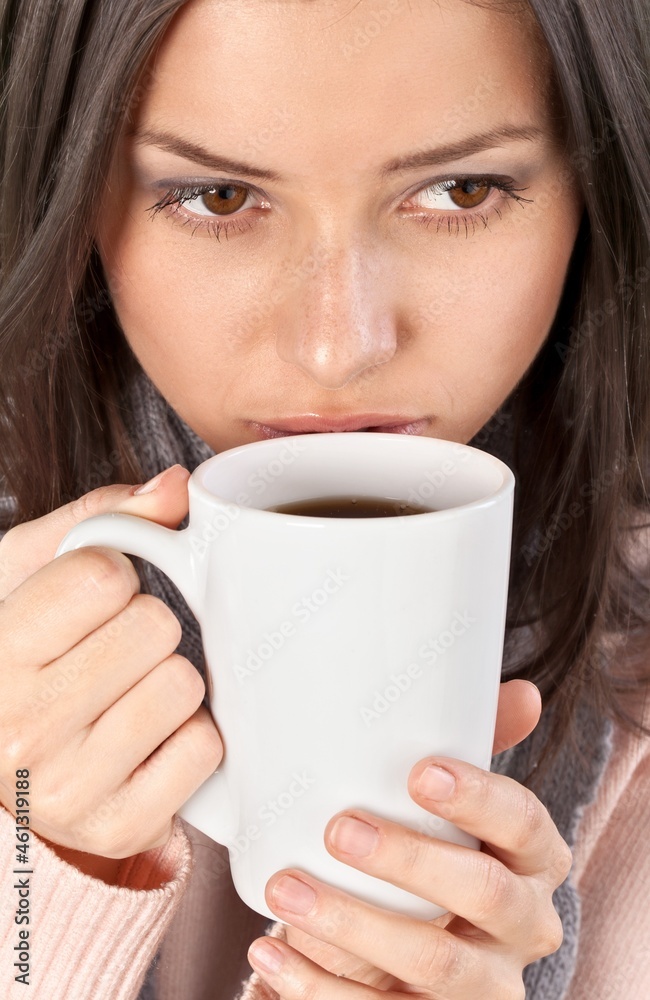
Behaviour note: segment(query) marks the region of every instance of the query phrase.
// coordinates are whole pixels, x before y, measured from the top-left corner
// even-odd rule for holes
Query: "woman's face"
[[[132,132],[124,138],[103,198],[98,243],[113,300],[125,336],[144,369],[177,412],[216,451],[273,435],[259,424],[303,430],[305,414],[320,417],[305,429],[353,416],[362,427],[422,421],[406,431],[466,442],[482,427],[524,375],[550,331],[583,209],[560,145],[545,56],[527,20],[453,0],[352,5],[338,0],[193,0],[180,10],[164,37],[135,109]]]

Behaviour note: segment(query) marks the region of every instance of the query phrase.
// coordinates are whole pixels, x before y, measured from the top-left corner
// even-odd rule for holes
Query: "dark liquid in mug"
[[[340,495],[315,498],[290,502],[268,507],[269,511],[312,517],[358,518],[400,516],[432,512],[432,508],[392,498],[365,496]]]

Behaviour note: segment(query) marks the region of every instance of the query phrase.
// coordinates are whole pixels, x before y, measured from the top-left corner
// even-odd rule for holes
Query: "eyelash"
[[[254,191],[249,185],[233,181],[220,181],[210,184],[172,188],[165,193],[161,199],[148,209],[151,221],[164,208],[171,208],[170,216],[174,219],[184,219],[184,225],[193,225],[192,235],[199,229],[218,239],[222,233],[227,237],[230,231],[243,232],[240,215],[233,215],[233,221],[218,221],[213,218],[188,215],[181,211],[183,204],[223,187],[230,186],[245,189],[250,193]],[[468,182],[502,192],[506,198],[520,204],[532,203],[532,199],[522,197],[520,193],[528,188],[516,188],[513,181],[506,178],[483,175],[461,175],[431,183],[416,191],[412,197],[431,192],[437,195],[445,193]],[[451,235],[455,225],[455,236],[460,233],[461,223],[465,228],[466,237],[473,234],[479,221],[487,230],[490,214],[478,211],[443,213],[432,210],[430,214],[423,216],[407,216],[428,227],[432,222],[437,221],[436,232],[446,225]],[[500,219],[503,212],[495,205],[492,210]],[[248,221],[247,229],[253,228]]]

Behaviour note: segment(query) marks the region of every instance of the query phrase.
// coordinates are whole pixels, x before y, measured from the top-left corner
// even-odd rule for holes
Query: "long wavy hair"
[[[536,630],[537,642],[504,668],[504,676],[526,676],[539,686],[553,720],[548,747],[574,736],[571,725],[579,698],[586,695],[598,711],[633,729],[637,724],[624,693],[649,689],[650,640],[647,524],[650,414],[650,375],[647,307],[650,288],[649,24],[645,0],[516,0],[547,47],[565,126],[568,159],[581,187],[585,210],[554,325],[539,355],[500,412],[472,442],[489,448],[492,430],[507,420],[512,432],[512,463],[518,481],[507,637],[523,627]],[[40,516],[101,484],[142,481],[141,466],[124,427],[118,394],[136,363],[116,319],[93,242],[103,184],[131,110],[149,85],[150,58],[181,2],[170,0],[1,0],[0,189],[0,481],[16,504],[4,528]],[[513,2],[480,4],[511,11]]]

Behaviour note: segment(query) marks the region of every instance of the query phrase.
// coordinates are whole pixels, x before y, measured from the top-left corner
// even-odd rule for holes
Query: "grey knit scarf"
[[[125,391],[124,402],[127,429],[142,463],[145,480],[177,462],[191,471],[215,453],[175,412],[140,368]],[[579,732],[582,745],[589,753],[581,760],[568,742],[560,752],[551,772],[536,793],[547,807],[561,834],[571,848],[574,844],[578,822],[585,807],[593,798],[611,751],[611,724],[597,717],[586,705],[581,707]],[[570,876],[555,893],[554,902],[564,926],[564,942],[557,952],[528,966],[525,971],[526,996],[531,1000],[560,1000],[566,996],[575,966],[580,926],[580,901]],[[144,590],[159,597],[171,607],[182,625],[183,635],[177,650],[204,673],[205,663],[198,624],[176,587],[152,564],[133,558]],[[493,758],[492,769],[521,781],[534,769],[548,728],[549,718],[546,712],[533,734],[521,744]],[[511,436],[508,419],[494,419],[471,443],[508,461]],[[153,969],[156,962],[155,958],[138,1000],[155,1000]],[[505,663],[512,648],[506,642]],[[187,517],[180,526],[186,527]]]

